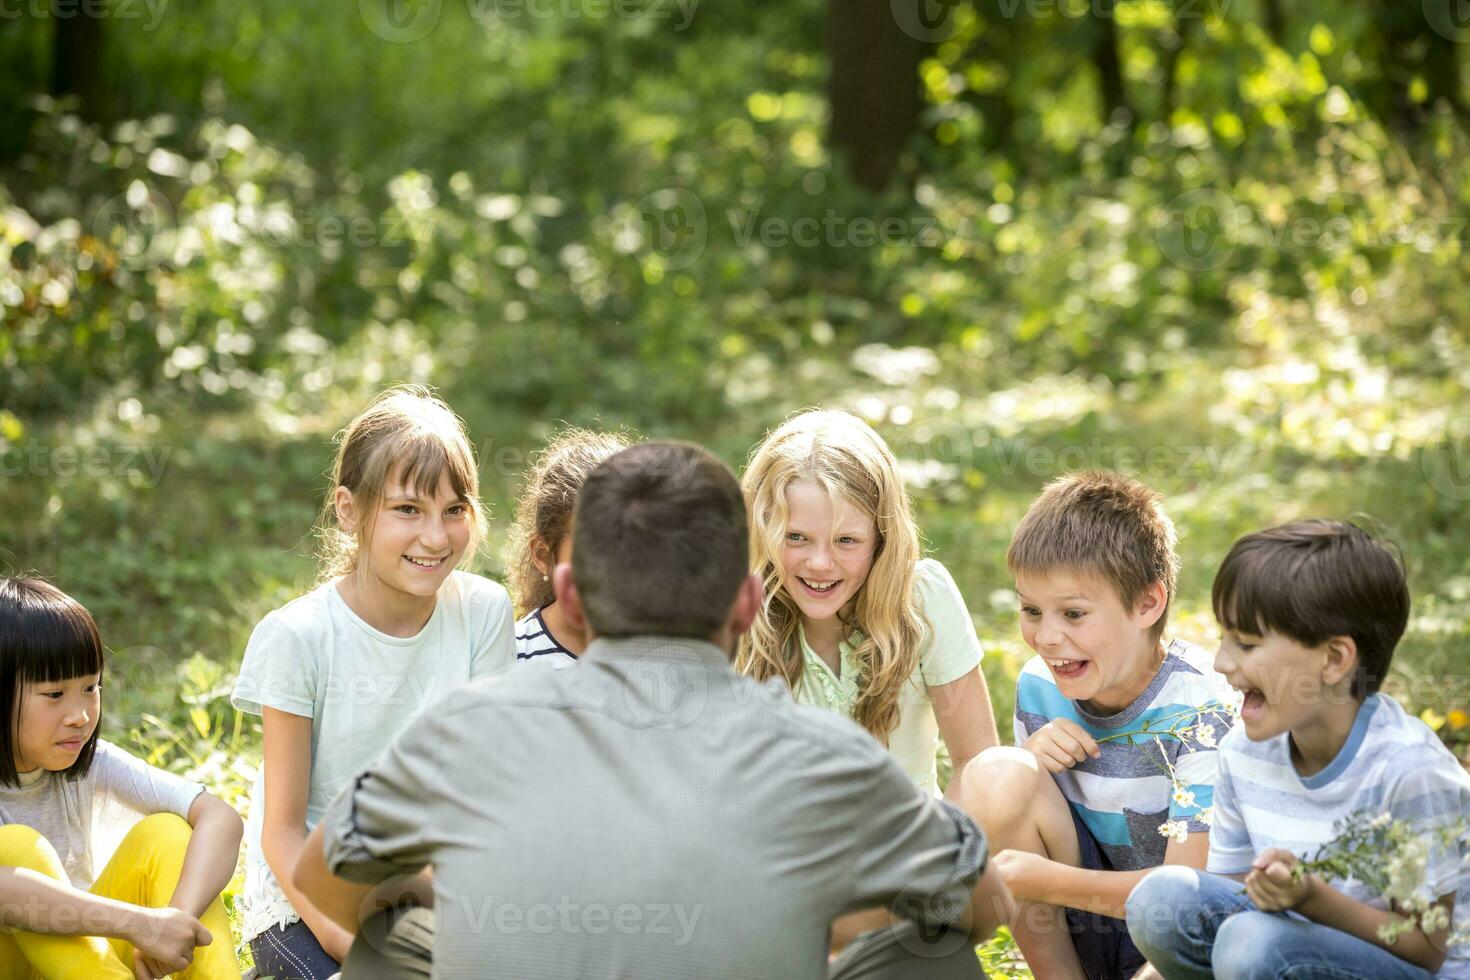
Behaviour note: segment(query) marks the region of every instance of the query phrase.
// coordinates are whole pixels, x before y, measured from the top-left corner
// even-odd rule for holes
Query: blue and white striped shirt
[[[1272,847],[1288,850],[1305,860],[1315,857],[1320,847],[1335,838],[1334,823],[1352,814],[1383,815],[1420,827],[1448,826],[1470,814],[1470,777],[1432,731],[1390,698],[1378,693],[1365,699],[1345,744],[1328,767],[1309,777],[1300,777],[1292,761],[1288,733],[1254,743],[1238,728],[1221,741],[1214,817],[1207,871],[1236,875],[1249,870],[1256,855]],[[1463,930],[1470,921],[1470,901],[1464,851],[1432,840],[1423,879],[1430,898],[1456,893],[1453,931]],[[1384,898],[1366,884],[1351,879],[1332,881],[1334,889],[1375,908],[1386,908]],[[1470,950],[1464,943],[1452,946],[1438,977],[1470,978]]]
[[[1070,719],[1099,741],[1100,754],[1054,776],[1060,791],[1095,838],[1115,871],[1135,870],[1162,865],[1168,841],[1159,828],[1167,821],[1182,821],[1190,833],[1210,831],[1201,814],[1212,806],[1216,761],[1214,746],[1230,728],[1232,715],[1218,706],[1231,705],[1238,698],[1212,666],[1212,657],[1200,647],[1174,639],[1153,681],[1129,707],[1110,716],[1095,715],[1061,693],[1041,657],[1034,657],[1024,666],[1017,684],[1015,733],[1018,746],[1052,719]],[[1175,779],[1183,785],[1187,795],[1175,796]]]

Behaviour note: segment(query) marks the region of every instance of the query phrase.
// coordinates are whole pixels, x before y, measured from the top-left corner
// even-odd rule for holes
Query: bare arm
[[[26,868],[0,867],[0,926],[33,933],[68,936],[93,936],[122,939],[169,970],[180,970],[190,962],[195,947],[212,943],[210,932],[195,917],[174,907],[152,909],[101,897]]]
[[[985,749],[998,744],[998,735],[989,692],[983,673],[978,666],[954,681],[928,688],[939,731],[950,753],[953,775],[945,791],[945,798],[957,803],[960,799],[961,777],[967,763]]]
[[[201,917],[215,899],[228,884],[236,869],[244,823],[232,807],[207,792],[200,792],[191,806],[187,819],[193,829],[179,880],[169,904],[195,917]]]
[[[1090,911],[1118,918],[1125,918],[1127,898],[1133,889],[1153,868],[1130,871],[1087,870],[1037,857],[1045,866],[1039,866],[1037,874],[1028,876],[1028,893],[1024,897],[1037,901]],[[1174,839],[1168,843],[1164,863],[1203,869],[1208,855],[1209,833],[1190,833],[1183,844]]]
[[[998,869],[988,863],[985,870],[971,892],[971,901],[957,925],[967,928],[971,939],[976,943],[984,942],[991,937],[999,926],[1010,924],[1015,915],[1015,906]]]
[[[353,935],[359,930],[363,910],[393,907],[409,897],[415,905],[431,907],[433,903],[431,872],[427,869],[408,879],[399,878],[372,885],[351,882],[334,874],[325,862],[324,829],[319,824],[307,837],[295,867],[293,884],[315,904],[333,922]]]
[[[262,850],[267,863],[293,907],[328,954],[340,962],[345,959],[354,935],[331,919],[293,884],[293,871],[307,837],[306,814],[310,774],[311,719],[265,706],[263,713],[265,784],[265,802],[262,832]]]

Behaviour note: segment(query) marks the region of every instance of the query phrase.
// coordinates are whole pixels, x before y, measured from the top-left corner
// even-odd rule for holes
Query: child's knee
[[[27,826],[18,824],[8,824],[0,827],[0,866],[33,870],[53,876],[61,869],[60,859],[51,844],[37,831]]]
[[[995,746],[984,751],[969,762],[965,768],[962,785],[965,809],[989,831],[1015,825],[1034,812],[1034,804],[1042,790],[1042,781],[1051,782],[1050,774],[1040,764],[1034,755],[1025,749],[1009,746]]]
[[[1135,886],[1126,902],[1126,920],[1130,934],[1141,947],[1154,945],[1177,928],[1176,912],[1195,907],[1199,901],[1199,872],[1184,866],[1165,865],[1154,869]]]
[[[181,854],[186,850],[192,834],[192,828],[186,820],[173,813],[158,813],[146,817],[137,822],[124,838],[126,844],[170,853],[175,852]]]

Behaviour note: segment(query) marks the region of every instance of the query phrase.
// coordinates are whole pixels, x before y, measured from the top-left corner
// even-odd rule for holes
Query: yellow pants
[[[168,903],[179,880],[192,829],[187,822],[174,814],[157,814],[143,819],[129,832],[93,886],[92,894],[141,906],[160,908]],[[4,980],[135,980],[132,946],[122,940],[0,931],[0,977]],[[200,920],[214,938],[209,946],[197,947],[192,965],[175,976],[197,980],[239,980],[241,975],[235,955],[229,919],[221,901],[217,897]],[[0,825],[0,866],[24,868],[67,882],[64,868],[52,845],[28,826]]]

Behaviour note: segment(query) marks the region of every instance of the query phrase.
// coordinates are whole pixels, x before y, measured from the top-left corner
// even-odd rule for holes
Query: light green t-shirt
[[[889,739],[888,750],[920,789],[933,793],[939,792],[936,759],[940,736],[937,721],[928,689],[959,679],[977,667],[984,654],[959,589],[944,566],[933,558],[919,561],[914,591],[920,610],[928,621],[918,663],[900,698],[900,720]],[[830,667],[813,651],[799,631],[804,659],[802,679],[795,696],[799,703],[828,708],[850,717],[857,697],[857,668],[851,657],[861,634],[855,634],[839,645],[840,676],[834,675]]]

